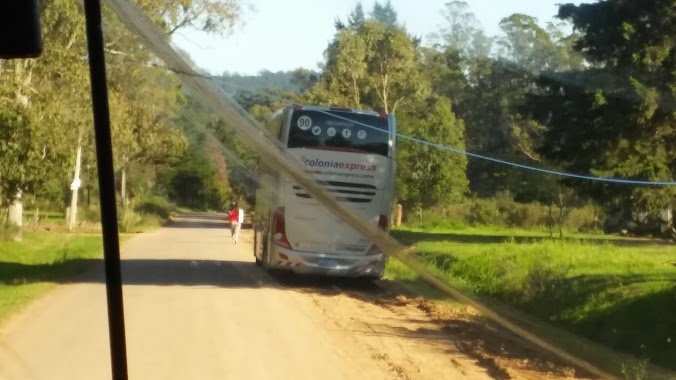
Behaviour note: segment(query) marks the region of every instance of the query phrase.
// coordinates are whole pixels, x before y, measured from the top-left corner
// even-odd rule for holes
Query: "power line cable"
[[[473,158],[487,161],[524,170],[562,177],[578,179],[599,182],[619,184],[649,186],[676,186],[676,181],[659,181],[637,180],[622,178],[596,176],[579,174],[560,171],[522,164],[498,158],[488,156],[428,141],[399,133],[396,133],[396,137],[406,140],[462,155]],[[292,104],[296,102],[287,98],[259,90],[251,90],[237,84],[224,82],[221,77],[196,73],[172,68],[162,65],[151,63],[144,63],[146,65],[167,70],[177,74],[195,76],[211,80],[217,80],[221,83],[253,93],[284,101]],[[319,111],[329,116],[347,121],[372,129],[380,131],[380,129],[358,121],[336,115],[329,112]]]
[[[526,170],[529,170],[564,177],[574,178],[595,181],[623,184],[645,185],[658,186],[675,186],[676,182],[666,181],[653,181],[633,180],[618,178],[594,176],[589,176],[576,174],[535,167],[486,156],[443,145],[397,133],[396,136],[400,138],[429,146],[440,149],[445,150],[475,158],[481,159]],[[380,131],[380,129],[361,122],[327,112],[323,111],[318,111],[329,116]]]

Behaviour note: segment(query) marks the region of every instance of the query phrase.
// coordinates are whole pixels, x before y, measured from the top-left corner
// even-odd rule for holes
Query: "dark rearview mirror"
[[[34,58],[41,55],[43,48],[43,44],[41,36],[39,9],[39,0],[0,0],[0,59]]]

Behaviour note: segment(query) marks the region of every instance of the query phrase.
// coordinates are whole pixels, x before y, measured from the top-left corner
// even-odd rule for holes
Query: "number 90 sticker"
[[[312,119],[308,116],[302,116],[297,120],[297,125],[301,130],[305,131],[311,128],[312,126]]]
[[[358,130],[357,137],[362,140],[366,138],[366,132],[364,130],[360,130],[359,132]]]

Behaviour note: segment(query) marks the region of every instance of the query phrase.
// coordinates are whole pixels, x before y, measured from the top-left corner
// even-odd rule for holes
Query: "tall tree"
[[[45,190],[47,184],[56,181],[63,181],[67,172],[68,154],[73,151],[73,137],[77,137],[78,131],[89,119],[86,107],[78,106],[88,101],[88,92],[81,90],[88,86],[86,65],[81,58],[85,55],[84,30],[84,19],[77,4],[63,0],[49,0],[41,3],[42,26],[44,38],[49,41],[40,59],[28,60],[18,60],[0,63],[0,96],[3,101],[0,106],[15,111],[17,106],[23,108],[21,112],[24,121],[16,125],[17,129],[31,126],[30,145],[38,149],[41,165],[34,166],[28,161],[18,163],[14,170],[23,173],[24,180],[36,179],[30,183],[20,184],[16,190],[34,194]],[[21,133],[13,136],[25,136]],[[15,144],[11,139],[7,143]],[[13,197],[13,193],[5,196]]]
[[[242,1],[235,0],[135,0],[141,9],[158,25],[171,35],[183,28],[190,28],[209,33],[220,35],[231,29],[241,17],[242,9]]]
[[[465,172],[468,159],[464,155],[456,154],[406,140],[399,140],[397,144],[399,153],[397,159],[398,168],[397,187],[397,194],[400,201],[410,206],[428,207],[443,203],[460,202],[469,188]],[[464,126],[462,121],[457,119],[452,110],[451,103],[447,98],[432,96],[427,99],[404,107],[399,117],[399,123],[402,133],[420,139],[464,150]]]
[[[386,0],[385,4],[382,4],[378,1],[376,1],[372,10],[370,13],[371,18],[388,26],[397,26],[398,16],[390,0]]]
[[[361,1],[357,3],[357,4],[348,17],[348,24],[351,28],[358,25],[365,21],[365,15],[362,2]]]
[[[36,163],[41,151],[33,139],[35,132],[35,125],[24,109],[17,107],[13,109],[8,107],[0,107],[0,206],[7,207],[14,201],[16,195],[22,191],[31,191],[36,182],[40,180],[35,174]]]
[[[0,179],[0,186],[7,190],[10,185],[17,191],[29,192],[34,196],[51,197],[68,187],[80,165],[73,164],[76,157],[81,157],[82,169],[86,184],[91,184],[94,174],[92,136],[87,63],[84,18],[77,3],[66,0],[46,0],[41,2],[41,15],[44,39],[50,41],[39,59],[0,62],[0,110],[3,114],[3,135],[0,139],[0,146],[22,146],[29,159],[22,159],[14,167],[15,173],[23,173],[11,180],[8,175]],[[180,99],[178,88],[169,75],[157,75],[158,70],[145,66],[153,59],[150,53],[142,49],[136,38],[119,22],[108,8],[103,8],[107,38],[105,47],[108,54],[111,112],[118,166],[127,155],[146,168],[159,163],[166,163],[185,146],[182,136],[171,128],[176,104]],[[239,1],[190,0],[179,2],[138,0],[139,5],[170,34],[182,28],[194,28],[210,33],[229,30],[240,14]],[[21,133],[10,132],[10,128],[21,128]],[[8,153],[0,161],[10,162]],[[11,199],[14,194],[2,194],[7,199]]]
[[[394,113],[402,102],[422,98],[428,91],[429,86],[421,75],[419,65],[419,56],[409,35],[401,28],[388,26],[378,21],[369,20],[356,27],[341,30],[327,50],[327,63],[319,85],[313,92],[313,100],[323,103],[348,105],[356,107],[366,107]]]
[[[500,25],[503,33],[501,37],[487,37],[466,1],[454,1],[447,4],[443,12],[446,22],[437,34],[430,36],[437,42],[432,51],[424,51],[425,70],[432,79],[434,91],[451,99],[457,114],[466,124],[466,143],[469,150],[488,156],[508,159],[526,164],[541,162],[542,158],[537,151],[543,140],[544,128],[541,124],[520,113],[519,107],[525,100],[525,95],[532,91],[538,74],[548,67],[558,70],[580,67],[582,59],[572,48],[573,37],[565,34],[553,24],[544,29],[532,17],[516,14],[503,19]],[[534,200],[534,193],[523,183],[532,182],[524,172],[473,158],[467,166],[472,190],[481,196],[490,196],[505,190],[513,192],[520,200]]]
[[[676,85],[676,53],[675,46],[676,24],[673,12],[676,3],[672,0],[645,2],[610,0],[597,3],[560,6],[559,17],[573,22],[583,35],[574,46],[594,66],[586,70],[564,73],[544,73],[540,81],[540,88],[546,93],[531,97],[528,107],[533,116],[548,126],[545,143],[541,151],[546,156],[563,164],[568,170],[599,175],[641,179],[673,181],[676,177],[676,111],[674,89]],[[580,190],[587,192],[610,208],[616,208],[629,212],[636,208],[654,212],[673,203],[676,196],[676,188],[634,187],[574,182]]]
[[[576,34],[567,37],[555,25],[550,23],[547,28],[541,27],[535,18],[524,14],[514,14],[501,20],[500,27],[504,34],[503,38],[499,39],[500,55],[523,71],[530,73],[537,74],[543,71],[551,70],[556,71],[578,69],[582,68],[582,56],[573,50],[570,41],[580,37]]]
[[[318,87],[314,89],[311,95],[314,101],[336,105],[342,104],[357,107],[362,106],[362,97],[364,90],[362,85],[366,77],[367,63],[366,64],[367,48],[366,43],[355,28],[348,28],[338,31],[336,38],[326,50],[327,62]]]
[[[493,39],[486,36],[475,14],[471,12],[470,8],[467,2],[463,1],[452,1],[445,4],[442,14],[446,22],[441,28],[438,33],[434,33],[430,36],[436,43],[444,49],[450,49],[459,51],[465,58],[476,57],[485,57],[491,54]]]

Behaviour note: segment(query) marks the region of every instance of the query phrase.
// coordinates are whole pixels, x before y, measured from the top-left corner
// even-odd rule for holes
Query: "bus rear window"
[[[388,126],[388,120],[379,116],[346,112],[300,110],[293,113],[290,124],[287,148],[320,148],[374,154],[388,156],[389,139]]]

